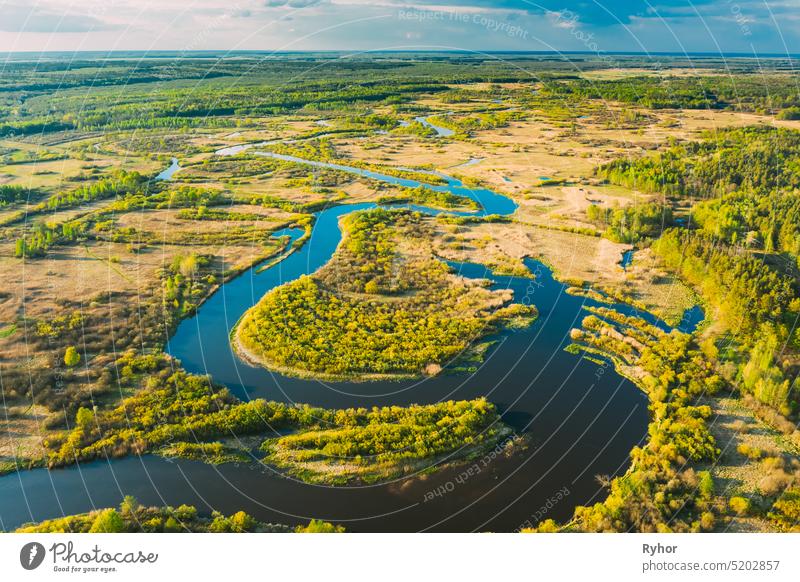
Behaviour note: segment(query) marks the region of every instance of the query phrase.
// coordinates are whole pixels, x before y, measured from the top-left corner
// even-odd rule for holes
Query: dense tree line
[[[791,191],[778,191],[761,196],[743,193],[736,193],[720,198],[698,204],[693,208],[692,219],[704,232],[723,243],[730,245],[738,245],[757,250],[762,249],[767,252],[785,252],[796,258],[800,256],[800,198],[795,190]]]
[[[680,197],[689,196],[707,199],[692,207],[692,231],[686,228],[668,229],[652,246],[669,268],[695,287],[714,310],[714,315],[737,339],[725,356],[737,370],[736,375],[744,389],[761,401],[788,415],[797,411],[797,396],[792,389],[792,356],[800,347],[800,335],[795,331],[800,304],[795,281],[789,275],[794,269],[784,267],[773,257],[760,256],[753,251],[785,252],[794,264],[798,263],[800,220],[797,192],[800,187],[800,132],[781,128],[757,126],[725,129],[705,134],[703,141],[673,145],[659,154],[632,160],[617,160],[598,168],[597,174],[617,184]]]
[[[286,83],[285,79],[268,75],[262,78],[270,83],[239,84],[235,87],[215,85],[209,78],[204,91],[165,85],[156,92],[147,89],[147,85],[127,87],[125,99],[107,99],[108,91],[98,90],[79,99],[65,95],[57,99],[60,115],[52,115],[39,98],[28,99],[16,115],[0,115],[0,135],[27,135],[72,130],[84,131],[227,126],[235,126],[235,119],[280,115],[302,110],[311,112],[328,111],[352,112],[354,108],[404,102],[421,93],[433,93],[448,90],[445,85],[435,82],[401,80],[361,82],[346,82],[329,79]],[[46,96],[50,89],[41,84],[38,88]],[[380,118],[370,118],[371,123],[383,123]]]
[[[467,115],[439,115],[432,117],[429,121],[435,125],[450,129],[458,135],[462,135],[467,136],[476,131],[500,128],[508,126],[510,122],[525,119],[528,115],[522,111],[490,111]]]
[[[362,121],[388,130],[394,123],[371,110],[377,106],[403,106],[421,95],[444,94],[449,103],[471,98],[452,85],[479,82],[531,82],[529,70],[537,70],[538,96],[527,90],[503,90],[501,95],[524,106],[549,110],[560,108],[574,118],[580,103],[615,101],[656,109],[672,108],[718,109],[725,108],[769,113],[785,111],[788,117],[800,104],[796,89],[781,76],[762,71],[757,75],[704,75],[699,77],[654,75],[630,76],[623,79],[584,79],[563,70],[564,63],[519,56],[504,62],[484,58],[394,59],[390,62],[368,56],[330,61],[323,67],[315,67],[313,62],[295,58],[267,59],[166,59],[122,60],[94,71],[83,62],[77,65],[59,61],[51,71],[15,62],[15,71],[0,83],[0,89],[15,106],[0,112],[0,135],[25,135],[74,130],[82,131],[235,126],[238,120],[301,112],[337,112],[354,125],[364,125],[354,111],[363,112]],[[491,111],[484,120],[478,116],[467,123],[473,127],[498,124]],[[168,82],[181,79],[201,79],[202,89]],[[604,68],[606,63],[582,59],[581,68]],[[248,80],[233,87],[219,79],[229,76]],[[65,87],[93,87],[93,91],[64,92]],[[501,93],[493,88],[491,98]]]
[[[744,336],[757,332],[762,323],[769,321],[792,327],[800,309],[800,300],[796,299],[793,281],[769,268],[764,262],[748,253],[717,244],[714,240],[685,229],[669,229],[654,243],[653,248],[669,267],[676,270],[683,278],[700,289],[704,297],[719,310],[718,316],[734,331]]]
[[[711,415],[711,408],[698,402],[703,396],[715,394],[726,385],[690,335],[674,331],[667,333],[637,318],[625,316],[609,308],[596,308],[583,322],[583,329],[572,330],[572,338],[578,348],[613,359],[618,367],[630,371],[634,366],[640,373],[630,372],[649,397],[651,418],[647,445],[633,448],[631,466],[626,474],[611,481],[608,499],[589,507],[577,507],[574,519],[566,528],[584,531],[628,531],[653,532],[710,531],[715,523],[713,481],[709,473],[695,471],[689,463],[715,460],[720,452],[706,422]],[[545,530],[555,525],[551,523],[542,524]]]
[[[621,79],[575,79],[546,81],[545,87],[550,97],[556,99],[613,101],[638,105],[651,109],[728,109],[769,113],[800,105],[800,95],[793,83],[787,83],[785,75],[768,75],[752,77],[746,75],[726,76],[713,75],[691,76],[663,76],[655,75],[627,76]]]
[[[0,186],[0,208],[12,204],[27,201],[31,194],[30,190],[21,186],[4,184]]]
[[[128,172],[124,170],[117,170],[110,176],[88,185],[82,186],[74,190],[62,192],[50,197],[43,205],[43,209],[50,211],[55,211],[70,207],[79,206],[93,201],[123,196],[141,191],[146,187],[147,178],[138,172]]]
[[[792,393],[791,384],[777,364],[778,353],[786,348],[796,350],[800,341],[796,328],[800,305],[792,279],[776,272],[751,254],[715,244],[713,240],[685,229],[669,229],[653,246],[654,251],[673,269],[698,289],[711,306],[715,307],[716,315],[736,337],[740,344],[749,348],[749,355],[740,360],[740,372],[745,388],[753,391],[758,399],[787,413],[795,411],[797,395]]]
[[[649,192],[659,192],[673,196],[690,196],[702,199],[721,196],[734,192],[765,195],[777,190],[792,190],[800,187],[800,131],[764,126],[753,126],[740,128],[728,128],[705,134],[703,141],[676,144],[655,155],[632,159],[618,159],[601,166],[596,171],[597,175],[619,185]]]
[[[385,204],[412,203],[437,208],[463,208],[478,209],[478,204],[473,199],[463,196],[454,194],[448,191],[438,191],[421,185],[415,188],[405,187],[400,187],[396,188],[397,194],[386,195],[379,198],[376,203]]]
[[[44,256],[50,247],[57,244],[71,243],[86,236],[88,226],[85,222],[74,220],[62,223],[50,224],[42,222],[36,222],[28,235],[18,238],[15,242],[15,257],[20,258],[35,258]]]
[[[671,206],[658,203],[640,203],[621,207],[607,207],[591,204],[587,209],[587,217],[589,221],[605,229],[604,235],[612,241],[624,243],[636,243],[643,239],[656,236],[673,222]]]

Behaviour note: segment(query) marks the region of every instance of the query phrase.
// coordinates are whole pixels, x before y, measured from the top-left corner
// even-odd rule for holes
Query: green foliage
[[[96,516],[91,526],[88,531],[88,533],[119,533],[125,531],[125,524],[122,518],[116,510],[110,507],[109,509],[101,510]]]
[[[68,346],[65,352],[63,359],[66,366],[71,368],[75,366],[80,362],[81,358],[80,354],[77,349],[73,346]]]
[[[564,65],[521,54],[501,61],[480,55],[437,58],[384,59],[366,55],[344,60],[317,54],[313,60],[291,58],[265,60],[244,55],[236,59],[193,59],[191,63],[162,59],[116,60],[113,67],[96,68],[96,63],[86,60],[51,61],[46,70],[34,63],[13,62],[0,86],[10,105],[0,112],[0,135],[32,135],[62,131],[92,131],[135,130],[142,132],[157,128],[185,129],[197,127],[251,127],[261,119],[283,114],[336,116],[336,129],[325,127],[325,132],[375,128],[414,132],[422,129],[396,128],[397,115],[382,113],[389,108],[404,109],[421,96],[440,95],[443,103],[464,103],[501,97],[525,110],[536,109],[555,119],[572,119],[595,108],[605,112],[609,100],[655,109],[729,109],[764,112],[787,111],[782,117],[790,117],[799,104],[796,91],[784,74],[758,68],[758,74],[660,75],[625,76],[621,79],[579,78],[563,69]],[[468,128],[502,125],[503,117],[520,113],[488,110],[470,115],[462,123]],[[518,90],[498,85],[480,90],[464,88],[470,82],[520,83]],[[137,151],[156,152],[159,143],[144,143]],[[582,67],[588,69],[606,66],[602,62],[583,60]],[[530,92],[531,71],[535,71],[537,92]],[[230,79],[246,78],[247,82],[231,87]],[[83,89],[69,92],[68,88],[92,88],[91,94]],[[623,117],[642,116],[625,110]],[[738,72],[749,67],[737,64]]]
[[[239,127],[272,133],[285,130],[273,116],[291,113],[293,122],[329,118],[333,127],[307,132],[296,142],[273,150],[437,184],[443,181],[427,173],[346,159],[322,133],[353,136],[377,129],[428,138],[436,132],[416,122],[398,128],[398,120],[424,113],[413,101],[483,105],[433,119],[465,139],[470,133],[506,125],[534,111],[556,122],[586,115],[618,125],[645,126],[656,119],[636,107],[719,109],[777,112],[780,119],[798,118],[798,96],[783,74],[690,77],[657,75],[604,80],[541,70],[558,66],[536,59],[537,81],[532,84],[523,55],[499,62],[478,57],[391,59],[319,57],[325,68],[303,59],[249,59],[195,60],[178,64],[161,59],[118,61],[100,71],[89,61],[7,62],[9,73],[0,82],[8,106],[0,109],[0,136],[67,132],[58,151],[0,151],[3,163],[53,160],[73,151],[88,160],[100,145],[103,154],[161,155],[165,152],[208,153],[214,145],[194,132],[162,132],[158,128]],[[699,232],[669,231],[654,246],[666,264],[700,289],[711,317],[734,331],[734,346],[719,349],[736,362],[743,389],[782,411],[792,412],[792,373],[800,340],[794,321],[800,309],[794,282],[774,268],[778,251],[800,265],[800,132],[758,126],[721,130],[696,143],[673,144],[655,156],[607,163],[596,173],[615,183],[672,196],[710,198],[691,209]],[[437,370],[499,320],[485,309],[489,295],[454,279],[443,263],[410,247],[415,238],[427,244],[428,227],[414,214],[377,211],[346,218],[347,238],[326,270],[271,294],[243,323],[253,350],[271,362],[314,373],[350,376]],[[341,465],[342,460],[361,468],[409,462],[481,440],[493,410],[470,422],[476,403],[457,403],[464,408],[333,411],[261,401],[241,403],[203,378],[177,372],[160,355],[126,355],[115,363],[122,384],[135,394],[114,408],[92,410],[87,399],[70,401],[64,410],[75,425],[47,440],[49,465],[145,451],[216,460],[239,458],[218,440],[233,434],[285,435],[265,445],[275,461]],[[599,351],[631,369],[652,400],[649,444],[635,452],[630,472],[612,483],[608,501],[578,512],[577,522],[582,529],[708,530],[714,527],[714,482],[707,470],[694,474],[685,463],[712,460],[718,452],[706,424],[709,411],[696,397],[716,392],[724,384],[711,365],[720,354],[712,344],[702,356],[692,337],[668,334],[610,311],[595,310],[575,337],[575,350]],[[119,171],[97,181],[71,185],[41,202],[45,192],[0,185],[0,207],[29,203],[30,216],[105,201],[101,224],[87,218],[9,228],[17,258],[42,257],[55,245],[94,239],[129,242],[143,234],[114,228],[113,213],[146,208],[179,208],[182,220],[261,220],[256,214],[218,211],[234,194],[213,188],[156,184],[136,172]],[[279,173],[289,186],[322,195],[305,202],[288,201],[271,194],[253,194],[253,200],[291,212],[310,212],[337,199],[332,190],[353,176],[255,156],[192,162],[181,176],[203,184]],[[184,531],[249,531],[262,527],[244,513],[200,519],[194,508],[143,508],[128,498],[119,509],[54,521],[49,527],[74,531]],[[171,325],[194,310],[224,274],[212,271],[210,256],[187,252],[163,268],[156,319]],[[648,204],[619,208],[590,207],[588,215],[612,240],[637,244],[658,235],[672,220],[667,204]],[[82,317],[58,315],[35,322],[35,340],[52,345],[53,364],[79,365],[80,355],[72,344],[84,327]],[[383,201],[409,201],[445,208],[468,204],[463,198],[424,188],[394,189]],[[776,501],[769,518],[784,529],[797,522],[797,494]],[[439,222],[507,221],[511,218],[441,217]],[[76,131],[102,131],[103,140],[73,140]],[[39,390],[39,400],[58,410],[65,401]],[[604,111],[608,100],[631,104],[622,111]],[[338,529],[314,520],[304,531]],[[476,81],[503,84],[477,89],[465,84]],[[103,351],[85,347],[104,366]],[[202,91],[195,84],[170,81],[202,78]],[[249,81],[230,86],[245,70]],[[9,225],[26,215],[9,212]],[[92,91],[62,91],[70,87],[93,87]]]
[[[463,116],[449,115],[435,116],[428,120],[434,125],[450,129],[458,135],[468,135],[476,131],[492,129],[508,126],[511,121],[525,119],[528,115],[521,111],[499,111],[495,112],[486,112]]]
[[[690,336],[674,330],[669,334],[636,318],[625,316],[607,308],[594,308],[595,314],[584,319],[583,330],[572,330],[572,338],[579,347],[591,353],[599,353],[615,361],[618,367],[638,366],[637,382],[649,395],[651,416],[647,445],[632,449],[632,466],[625,475],[611,481],[609,496],[604,502],[576,509],[574,527],[584,531],[699,531],[712,529],[715,520],[712,509],[714,485],[709,472],[697,473],[686,465],[692,461],[712,462],[720,453],[705,421],[711,416],[711,407],[695,402],[699,397],[714,393],[724,386],[724,382]]]
[[[242,533],[254,531],[258,523],[255,519],[242,511],[240,511],[228,517],[216,512],[212,515],[213,520],[209,527],[209,531],[216,533]]]
[[[434,405],[341,410],[334,414],[336,428],[311,429],[265,441],[262,447],[266,453],[265,462],[289,469],[290,473],[306,481],[342,483],[352,479],[360,479],[367,482],[392,477],[403,473],[402,464],[428,459],[466,447],[473,447],[495,442],[506,430],[500,422],[495,407],[483,398],[471,401],[443,402]]]
[[[78,428],[84,432],[91,431],[95,418],[93,412],[87,408],[83,407],[78,409],[76,415],[75,424],[77,428]]]
[[[444,208],[457,208],[461,207],[477,209],[478,205],[475,201],[467,197],[453,194],[447,191],[437,191],[423,186],[419,186],[415,188],[398,187],[399,193],[394,195],[382,196],[377,201],[378,204],[414,203],[431,207]]]
[[[768,252],[786,252],[795,257],[795,263],[800,264],[797,258],[800,254],[800,199],[795,191],[787,192],[776,191],[767,195],[757,196],[745,193],[736,193],[714,200],[701,203],[694,207],[692,217],[703,232],[725,243],[752,249],[762,249]]]
[[[751,255],[717,245],[714,241],[682,229],[669,229],[654,243],[653,248],[669,267],[680,273],[682,277],[700,290],[704,298],[717,308],[721,319],[735,332],[745,336],[757,331],[764,321],[773,321],[792,326],[800,308],[793,303],[794,289],[790,279],[775,272],[761,261]]]
[[[562,528],[555,520],[551,519],[544,520],[535,527],[521,529],[521,533],[556,533],[560,532]]]
[[[336,71],[318,71],[292,59],[271,63],[250,59],[239,62],[200,59],[191,64],[155,59],[119,61],[90,76],[69,68],[88,70],[86,63],[57,63],[57,67],[65,68],[58,75],[18,65],[9,76],[15,80],[2,83],[2,90],[30,92],[23,107],[0,114],[0,135],[26,135],[78,129],[82,131],[139,130],[150,128],[230,127],[253,124],[249,119],[296,112],[341,111],[354,120],[364,114],[357,125],[361,127],[392,127],[392,117],[371,114],[369,107],[402,103],[417,94],[445,91],[443,80],[410,81],[403,66],[387,66],[367,61],[341,66],[331,61]],[[217,84],[214,79],[218,77],[240,77],[248,73],[248,82],[231,89],[229,83]],[[203,84],[203,91],[197,91],[181,84],[163,83],[178,79],[196,79]],[[65,88],[83,86],[95,88],[91,95],[73,96]],[[119,99],[116,86],[125,84],[125,99]],[[50,113],[55,103],[58,114]]]
[[[701,497],[709,500],[713,498],[715,493],[715,487],[713,479],[709,471],[702,471],[698,473],[699,481],[698,492]]]
[[[327,266],[318,276],[326,288],[355,293],[366,292],[366,285],[372,281],[375,292],[382,294],[399,294],[414,290],[437,288],[442,285],[442,278],[448,270],[445,264],[435,260],[417,260],[400,254],[398,243],[411,239],[430,240],[432,232],[419,213],[396,209],[392,210],[377,208],[366,212],[354,213],[346,216],[342,222],[345,240]]]
[[[793,106],[782,110],[775,117],[780,120],[800,120],[800,107]]]
[[[32,193],[29,189],[16,185],[1,184],[0,187],[0,208],[13,204],[26,201],[30,197]]]
[[[673,229],[667,231],[653,246],[654,251],[663,258],[668,266],[678,272],[689,282],[697,287],[708,303],[716,308],[716,315],[745,346],[751,347],[749,355],[740,367],[744,388],[753,392],[759,400],[787,413],[792,412],[794,405],[789,381],[784,379],[783,372],[776,364],[776,354],[791,338],[800,310],[800,302],[796,299],[793,280],[777,273],[752,255],[716,245],[713,241],[690,231]]]
[[[377,209],[348,216],[344,222],[346,236],[333,258],[319,274],[302,278],[272,290],[241,319],[235,336],[251,358],[292,374],[337,377],[380,375],[417,375],[439,369],[463,352],[475,339],[493,331],[495,324],[517,315],[532,315],[534,310],[517,304],[488,313],[484,307],[493,299],[490,291],[455,281],[446,264],[433,257],[430,248],[430,228],[423,223],[419,214],[402,210]],[[368,297],[352,297],[353,293],[366,293]]]
[[[210,265],[210,257],[191,253],[176,255],[168,267],[162,271],[163,304],[166,312],[171,314],[172,318],[179,319],[193,313],[197,307],[207,295],[210,287],[216,282],[216,278],[208,272]]]
[[[74,336],[74,332],[79,332],[86,321],[81,312],[77,310],[69,314],[58,315],[49,321],[43,320],[36,321],[35,330],[37,336],[50,339],[54,339],[66,336]]]
[[[47,200],[43,205],[45,210],[54,211],[85,204],[97,200],[111,198],[141,191],[147,183],[147,179],[138,172],[128,172],[124,170],[116,170],[110,177],[104,178],[93,184],[79,187],[78,189],[57,194]]]
[[[800,185],[800,131],[758,126],[748,128],[728,129],[708,137],[705,142],[678,147],[675,163],[682,164],[686,175],[691,175],[695,188],[684,188],[686,194],[705,196],[712,192],[720,198],[698,204],[693,210],[692,219],[707,233],[729,244],[741,244],[770,251],[785,251],[797,256],[800,251],[800,205],[796,192]]]
[[[133,452],[141,452],[169,442],[190,441],[224,435],[235,429],[240,433],[250,433],[265,430],[264,421],[272,416],[262,401],[235,406],[235,400],[225,391],[212,390],[206,378],[178,372],[170,375],[167,369],[161,373],[150,377],[146,389],[125,400],[116,408],[96,412],[94,422],[81,422],[80,417],[72,430],[47,439],[48,462],[51,466],[67,464],[106,455],[119,456]]]
[[[656,155],[635,159],[621,158],[599,167],[596,171],[597,175],[617,184],[650,192],[660,192],[669,195],[690,196],[702,198],[723,196],[734,191],[741,191],[764,195],[776,190],[794,189],[800,187],[800,165],[797,160],[800,153],[800,131],[764,126],[726,128],[705,135],[704,141],[675,145]]]
[[[80,408],[73,428],[45,440],[49,466],[63,465],[95,458],[153,451],[213,462],[224,462],[248,459],[242,452],[230,449],[218,442],[207,442],[220,437],[273,434],[277,431],[291,433],[274,440],[267,440],[264,448],[272,452],[264,460],[282,465],[323,455],[327,461],[349,464],[352,458],[363,457],[364,479],[379,478],[405,472],[403,463],[492,442],[505,430],[493,405],[483,399],[421,406],[337,410],[256,400],[240,403],[225,390],[211,386],[207,378],[165,369],[148,377],[145,387],[115,408],[94,412]],[[122,374],[131,375],[125,369],[149,370],[152,362],[140,363],[129,357]]]
[[[288,371],[344,376],[359,374],[420,374],[428,365],[445,363],[459,354],[486,329],[487,320],[475,316],[455,317],[433,310],[425,310],[395,303],[371,302],[338,297],[324,290],[309,276],[272,290],[243,319],[237,329],[238,337],[244,347],[272,366]]]
[[[789,403],[790,393],[790,381],[784,378],[782,370],[775,364],[778,351],[781,347],[780,339],[771,325],[764,325],[761,329],[756,342],[750,351],[750,356],[741,370],[742,380],[745,388],[753,393],[758,400],[779,410],[783,409]]]
[[[767,516],[772,523],[781,530],[795,532],[800,531],[800,488],[796,487],[792,487],[783,492],[783,493],[773,505]]]
[[[30,234],[15,241],[15,257],[20,258],[35,258],[44,256],[49,248],[54,245],[67,243],[82,239],[86,236],[87,226],[85,222],[74,220],[55,224],[47,224],[40,222],[35,223]]]
[[[298,533],[341,533],[345,531],[343,526],[337,526],[328,522],[325,522],[321,520],[312,519],[307,526],[298,526],[295,531]]]
[[[17,529],[18,533],[127,533],[143,532],[151,533],[168,532],[224,532],[229,533],[252,532],[294,532],[294,528],[260,522],[241,510],[228,517],[216,511],[209,517],[199,516],[195,507],[186,505],[176,507],[143,507],[132,496],[126,496],[118,510],[110,508],[49,520],[36,524],[25,525]],[[336,527],[328,523],[315,520],[315,528],[343,531],[341,527]]]
[[[642,106],[651,109],[730,109],[748,111],[770,111],[799,105],[796,89],[787,83],[783,75],[766,74],[762,77],[743,75],[704,75],[700,76],[656,75],[626,76],[620,79],[575,79],[546,81],[541,92],[543,98],[557,103],[562,100],[572,103],[580,103],[585,100],[614,101]]]
[[[141,508],[141,506],[134,496],[130,495],[126,495],[120,505],[120,512],[122,516],[128,518],[136,516]]]
[[[735,514],[739,516],[743,516],[748,514],[751,511],[752,505],[751,501],[747,498],[739,496],[734,496],[729,499],[729,509]]]
[[[765,126],[724,129],[706,136],[703,141],[675,145],[655,156],[632,160],[616,160],[598,169],[598,174],[618,184],[681,196],[715,197],[694,206],[691,216],[700,230],[668,229],[653,245],[653,250],[673,270],[695,287],[714,310],[714,316],[751,352],[739,356],[739,369],[744,387],[761,401],[788,415],[796,408],[789,381],[777,361],[778,351],[795,351],[800,344],[795,328],[800,310],[794,281],[772,266],[773,262],[747,250],[762,248],[767,252],[787,252],[797,265],[800,251],[800,203],[796,193],[800,185],[800,131]]]
[[[437,133],[435,129],[418,121],[414,120],[393,129],[392,133],[396,135],[412,135],[424,138],[436,137]]]
[[[614,242],[629,243],[635,243],[646,237],[653,237],[672,224],[672,212],[669,206],[656,203],[643,203],[619,207],[603,207],[593,204],[587,208],[587,216],[588,220],[601,226],[605,227],[605,236]]]
[[[235,462],[246,462],[251,459],[242,451],[226,446],[219,442],[205,443],[183,442],[178,442],[169,445],[159,450],[159,454],[166,457],[175,457],[202,461],[213,464],[221,464]]]
[[[189,208],[206,207],[224,204],[230,202],[229,198],[220,190],[187,186],[181,186],[168,191],[166,200],[158,204],[156,208]]]
[[[69,157],[66,153],[38,148],[36,150],[20,149],[8,149],[0,147],[0,165],[13,165],[30,164],[46,162],[64,159]],[[1,193],[3,188],[0,188]]]

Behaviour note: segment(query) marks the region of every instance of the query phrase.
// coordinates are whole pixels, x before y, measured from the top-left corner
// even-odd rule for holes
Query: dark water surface
[[[631,249],[623,252],[621,260],[620,265],[623,270],[627,270],[627,268],[633,261],[634,256],[635,252],[635,249]]]

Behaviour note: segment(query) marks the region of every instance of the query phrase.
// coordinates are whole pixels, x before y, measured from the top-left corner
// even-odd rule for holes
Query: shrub
[[[714,496],[715,488],[713,479],[709,471],[702,471],[698,473],[699,480],[698,491],[701,497],[705,499],[710,499]]]
[[[123,520],[117,511],[110,507],[109,509],[101,510],[97,515],[88,533],[118,533],[124,531],[125,527]]]
[[[735,514],[741,516],[747,515],[751,510],[751,501],[744,497],[739,496],[735,496],[730,498],[729,503],[729,509]]]
[[[64,362],[67,367],[73,367],[80,363],[81,358],[79,353],[74,346],[67,346],[64,356]]]
[[[788,490],[776,501],[768,514],[768,518],[779,528],[783,530],[796,532],[800,530],[800,488],[795,487]]]

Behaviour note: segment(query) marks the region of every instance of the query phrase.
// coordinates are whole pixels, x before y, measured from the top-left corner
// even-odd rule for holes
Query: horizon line
[[[650,52],[618,50],[614,51],[544,50],[488,50],[452,49],[448,50],[438,49],[314,49],[292,50],[248,49],[202,49],[194,50],[172,49],[97,49],[95,50],[0,51],[0,55],[7,56],[19,55],[23,56],[38,55],[56,56],[61,55],[120,55],[131,54],[140,55],[221,55],[225,56],[242,55],[287,55],[310,54],[447,54],[470,55],[478,56],[496,54],[521,55],[549,55],[553,56],[568,55],[593,56],[599,58],[609,55],[648,57],[662,56],[711,58],[729,57],[753,59],[764,58],[776,58],[791,59],[800,58],[800,53],[721,51],[686,51],[682,52],[670,51],[654,51]]]

